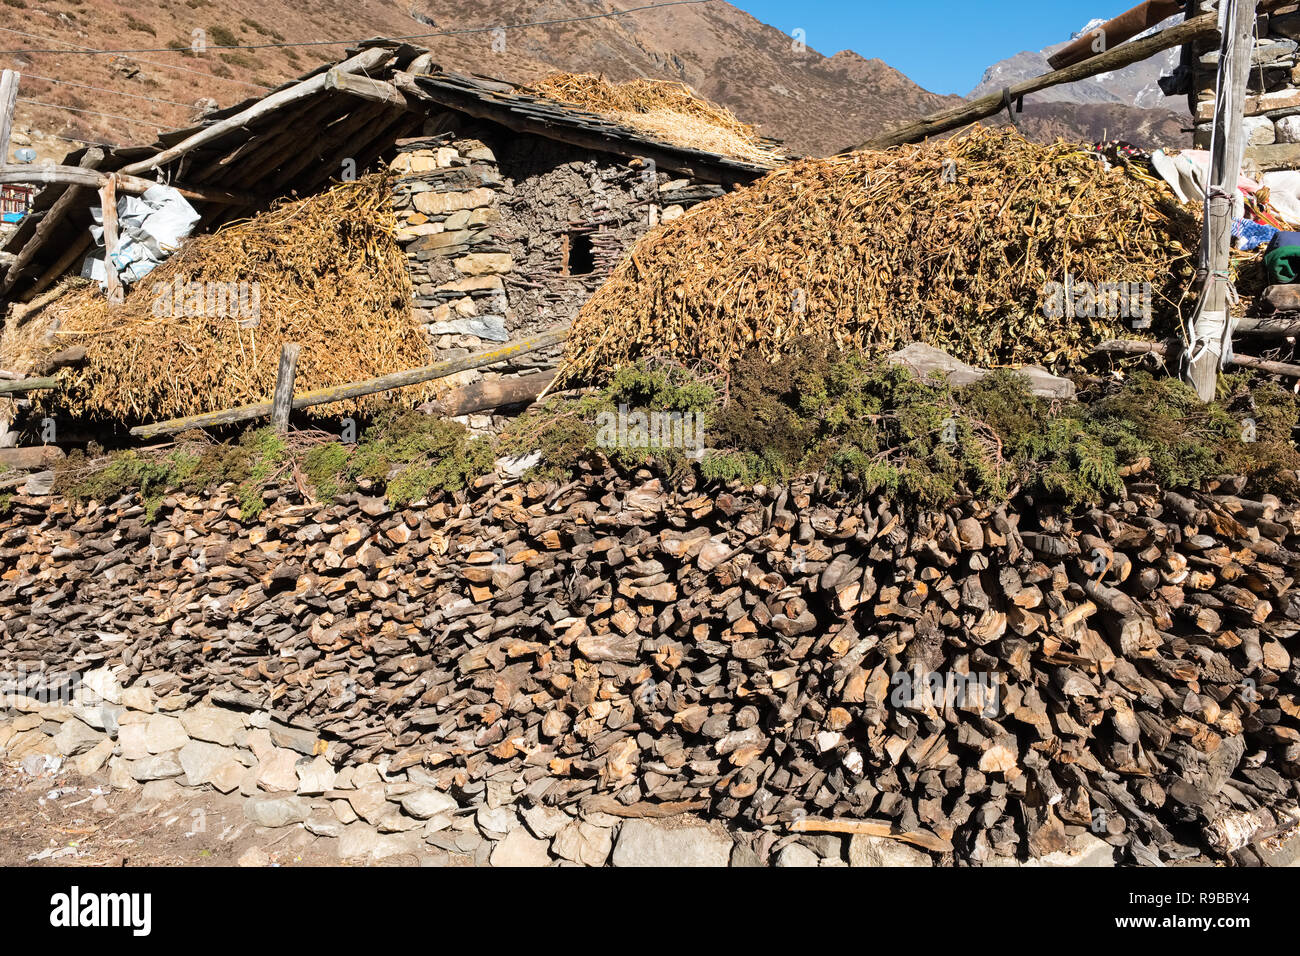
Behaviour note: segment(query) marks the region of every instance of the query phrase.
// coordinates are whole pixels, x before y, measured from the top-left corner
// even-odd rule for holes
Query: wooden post
[[[114,256],[118,247],[118,238],[116,200],[116,180],[110,176],[107,182],[100,188],[99,193],[102,210],[104,247],[105,253],[104,259],[107,299],[112,304],[121,304],[124,300],[124,290],[117,272]]]
[[[1257,0],[1221,0],[1220,12],[1221,42],[1214,126],[1199,269],[1204,282],[1198,307],[1189,326],[1188,351],[1182,378],[1193,386],[1204,402],[1213,399],[1224,354],[1230,353],[1233,322],[1230,312],[1230,281],[1229,274],[1231,230],[1240,167],[1244,151],[1244,127],[1243,106],[1252,56]]]
[[[9,151],[16,103],[19,90],[20,76],[18,72],[6,69],[0,75],[0,165],[8,164],[9,160]]]
[[[298,344],[284,343],[281,350],[271,413],[272,424],[278,435],[284,435],[288,432],[290,414],[292,410],[293,389],[300,348]]]

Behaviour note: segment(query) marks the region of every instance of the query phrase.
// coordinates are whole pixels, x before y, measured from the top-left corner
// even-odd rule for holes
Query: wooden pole
[[[160,183],[144,178],[120,173],[114,174],[103,173],[87,168],[58,165],[50,166],[10,165],[0,165],[0,184],[17,183],[37,185],[54,183],[101,188],[111,174],[116,176],[118,193],[140,195]],[[175,185],[172,185],[184,198],[226,205],[253,205],[262,203],[266,197],[250,192]]]
[[[1118,46],[1102,54],[1064,68],[1013,85],[1004,91],[988,95],[963,106],[933,114],[920,120],[878,135],[862,144],[842,151],[847,152],[866,149],[881,149],[912,142],[962,127],[996,114],[1005,108],[1007,102],[1041,90],[1087,78],[1145,60],[1161,51],[1217,35],[1217,20],[1215,14],[1205,14],[1146,38]]]
[[[1048,58],[1049,65],[1054,69],[1060,69],[1102,53],[1177,14],[1183,7],[1181,0],[1148,0],[1079,37]]]
[[[6,69],[0,75],[0,164],[7,164],[9,160],[9,152],[15,109],[19,90],[20,74],[16,71]]]
[[[1104,354],[1137,355],[1152,354],[1166,359],[1171,351],[1168,343],[1130,340],[1111,340],[1100,343],[1093,351],[1093,355]],[[1300,365],[1255,357],[1238,353],[1234,353],[1227,361],[1227,364],[1239,367],[1256,369],[1269,374],[1275,374],[1300,379]]]
[[[1189,348],[1182,375],[1204,402],[1213,399],[1224,354],[1230,353],[1233,322],[1229,311],[1231,231],[1237,187],[1245,143],[1243,105],[1252,57],[1257,0],[1221,0],[1219,15],[1223,24],[1212,144],[1200,260],[1204,284],[1196,312],[1189,326]]]
[[[460,358],[350,384],[325,388],[297,395],[293,398],[292,407],[298,409],[342,401],[442,378],[460,371],[487,366],[524,354],[541,350],[561,342],[566,338],[569,327],[565,326],[555,330]],[[193,429],[233,424],[266,416],[272,413],[272,402],[267,401],[222,411],[207,413],[133,427],[129,434],[138,437],[150,437]]]
[[[281,350],[274,394],[272,402],[271,421],[278,434],[283,435],[288,431],[290,414],[292,409],[293,388],[300,349],[298,344],[284,343]]]
[[[106,297],[110,304],[121,304],[124,300],[124,290],[115,264],[114,257],[118,247],[118,228],[116,202],[116,182],[111,176],[99,191],[102,210],[104,249],[104,263],[106,282]]]
[[[18,379],[12,380],[0,380],[0,394],[9,394],[40,390],[50,390],[57,387],[57,379],[51,377],[41,378]]]

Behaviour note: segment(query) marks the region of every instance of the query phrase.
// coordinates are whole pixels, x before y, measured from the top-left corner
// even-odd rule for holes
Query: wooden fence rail
[[[560,328],[496,348],[482,351],[464,357],[344,385],[334,386],[294,395],[291,408],[298,409],[347,400],[442,378],[461,371],[492,365],[517,356],[541,350],[564,341],[568,333],[568,325]],[[266,401],[226,410],[173,419],[131,428],[130,434],[137,437],[150,437],[193,429],[226,425],[268,416],[273,412],[273,401]]]

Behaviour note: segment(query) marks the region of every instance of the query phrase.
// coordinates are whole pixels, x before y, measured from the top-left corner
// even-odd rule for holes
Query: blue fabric
[[[1276,240],[1280,233],[1275,227],[1246,219],[1235,219],[1232,226],[1232,235],[1239,240],[1238,248],[1244,251],[1249,251]],[[1293,233],[1290,235],[1296,235],[1300,238],[1300,234]],[[1270,249],[1275,248],[1270,244]]]
[[[1278,231],[1270,242],[1268,251],[1273,251],[1277,249],[1295,246],[1300,246],[1300,232],[1290,231]]]

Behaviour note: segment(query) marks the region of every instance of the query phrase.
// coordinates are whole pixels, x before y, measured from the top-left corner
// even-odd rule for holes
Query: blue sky
[[[934,93],[965,95],[977,84],[986,66],[1022,50],[1035,50],[1066,40],[1092,18],[1110,18],[1136,5],[1137,0],[998,0],[989,3],[966,0],[729,0],[758,19],[790,34],[796,28],[804,29],[808,46],[828,56],[847,47],[868,58],[879,58],[908,75],[914,81]]]

